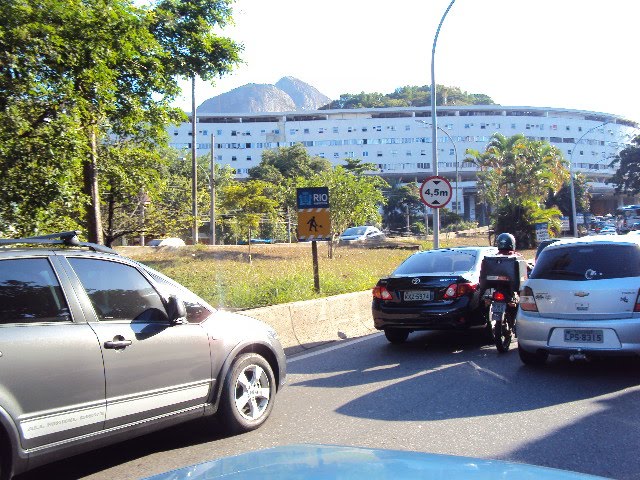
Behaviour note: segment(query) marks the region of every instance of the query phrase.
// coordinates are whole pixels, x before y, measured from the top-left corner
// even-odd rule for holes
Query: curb
[[[308,350],[319,345],[339,340],[359,337],[373,333],[377,331],[373,326],[371,311],[371,290],[366,291],[344,294],[306,301],[295,302],[247,310],[239,312],[255,318],[268,324],[275,329],[285,351],[288,355]]]

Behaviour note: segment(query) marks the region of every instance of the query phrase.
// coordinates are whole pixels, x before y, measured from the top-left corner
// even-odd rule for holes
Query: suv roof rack
[[[96,252],[109,253],[119,255],[116,251],[106,246],[94,243],[82,242],[78,239],[79,231],[65,231],[67,232],[62,232],[44,235],[14,239],[0,239],[0,245],[23,244],[41,245],[45,244],[56,245],[60,245],[80,247],[85,247]]]

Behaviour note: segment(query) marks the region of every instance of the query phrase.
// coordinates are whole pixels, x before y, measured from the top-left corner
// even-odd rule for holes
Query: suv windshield
[[[415,254],[410,257],[406,260],[394,271],[393,275],[421,274],[425,274],[439,272],[464,272],[472,269],[476,261],[476,252],[471,252],[451,250],[445,250],[443,251],[434,251]]]
[[[612,244],[596,245],[573,244],[558,248],[546,249],[542,252],[530,276],[533,279],[570,280],[594,280],[640,276],[640,248],[632,245],[616,245]]]

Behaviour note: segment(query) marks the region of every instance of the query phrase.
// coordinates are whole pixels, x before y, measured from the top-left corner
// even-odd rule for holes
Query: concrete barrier
[[[297,353],[321,344],[337,340],[358,337],[375,332],[371,312],[371,290],[345,294],[317,299],[246,310],[239,312],[261,320],[273,327],[277,332],[281,342],[287,354]]]

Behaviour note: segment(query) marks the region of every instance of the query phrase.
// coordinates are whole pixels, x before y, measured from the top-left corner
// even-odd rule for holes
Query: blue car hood
[[[455,480],[479,479],[524,480],[532,479],[545,480],[581,480],[603,478],[567,471],[502,461],[404,451],[382,450],[353,447],[318,445],[291,445],[272,448],[218,459],[150,477],[148,480],[198,480],[223,478],[228,479],[368,479],[422,479]]]

